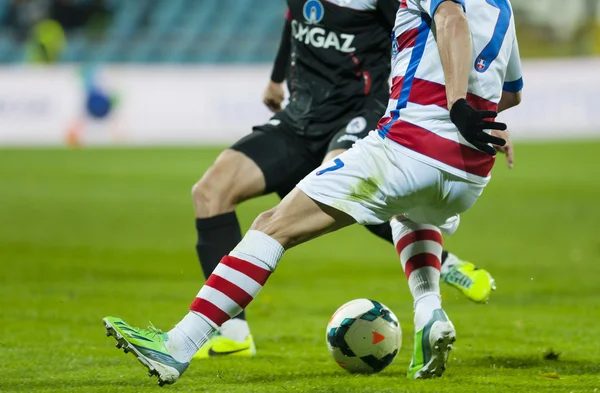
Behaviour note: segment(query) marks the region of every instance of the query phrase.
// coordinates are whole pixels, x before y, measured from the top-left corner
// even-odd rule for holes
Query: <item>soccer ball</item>
[[[377,373],[390,365],[400,350],[402,334],[399,322],[391,310],[379,302],[367,299],[356,299],[342,305],[332,316],[327,327],[326,340],[329,351],[336,362],[343,368],[352,373]]]

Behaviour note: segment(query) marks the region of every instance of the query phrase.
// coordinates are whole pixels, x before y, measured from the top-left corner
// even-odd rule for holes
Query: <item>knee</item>
[[[273,224],[276,220],[276,215],[277,207],[275,207],[258,215],[254,221],[250,229],[257,230],[262,232],[270,236],[274,235],[272,232]]]
[[[195,211],[197,218],[203,218],[210,217],[232,211],[235,207],[232,196],[228,194],[223,186],[225,180],[207,172],[200,180],[193,185],[191,193]]]
[[[259,231],[273,238],[281,244],[286,249],[290,246],[293,241],[283,226],[283,222],[282,217],[277,206],[274,208],[262,213],[255,219],[250,229]]]

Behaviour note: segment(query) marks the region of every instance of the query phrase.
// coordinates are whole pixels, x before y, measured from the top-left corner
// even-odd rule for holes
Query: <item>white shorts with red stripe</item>
[[[396,215],[402,215],[416,223],[435,225],[448,235],[455,232],[459,223],[459,214],[470,208],[481,194],[486,184],[461,178],[419,159],[408,149],[386,138],[382,138],[376,131],[372,131],[367,137],[359,141],[349,150],[318,168],[300,182],[297,186],[312,199],[346,213],[352,217],[361,225],[378,224],[388,221]]]

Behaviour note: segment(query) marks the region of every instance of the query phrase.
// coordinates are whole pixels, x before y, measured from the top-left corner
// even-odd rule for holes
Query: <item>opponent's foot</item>
[[[432,316],[423,329],[420,330],[415,333],[413,358],[409,367],[407,375],[409,379],[425,379],[442,376],[446,368],[447,359],[452,346],[456,339],[456,333],[453,325],[449,320],[445,312],[441,308],[433,311]]]
[[[222,356],[254,357],[256,350],[252,335],[248,335],[245,341],[239,342],[216,333],[194,356],[193,359],[206,359],[211,357]]]
[[[176,361],[171,355],[164,344],[168,339],[168,335],[151,326],[147,329],[141,329],[132,327],[119,318],[111,317],[107,317],[102,319],[106,329],[106,335],[114,337],[117,342],[116,348],[123,349],[125,353],[131,352],[149,371],[149,376],[157,375],[159,386],[176,382],[190,364]]]
[[[456,288],[468,298],[473,301],[479,303],[487,303],[491,292],[496,289],[495,281],[488,271],[476,267],[473,263],[466,261],[462,261],[453,255],[449,255],[447,259],[454,258],[451,263],[446,262],[449,266],[445,270],[442,266],[442,280],[448,284]]]

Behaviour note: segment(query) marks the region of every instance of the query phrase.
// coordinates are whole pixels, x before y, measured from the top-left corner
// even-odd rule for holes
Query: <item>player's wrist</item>
[[[460,128],[464,125],[466,119],[469,115],[472,109],[471,105],[467,101],[465,98],[459,98],[454,102],[450,108],[450,118],[452,122]]]
[[[463,102],[468,104],[467,100],[466,102],[466,97],[462,96],[459,97],[453,98],[449,98],[448,101],[448,109],[451,111],[457,103],[458,102],[460,101],[462,104]]]

